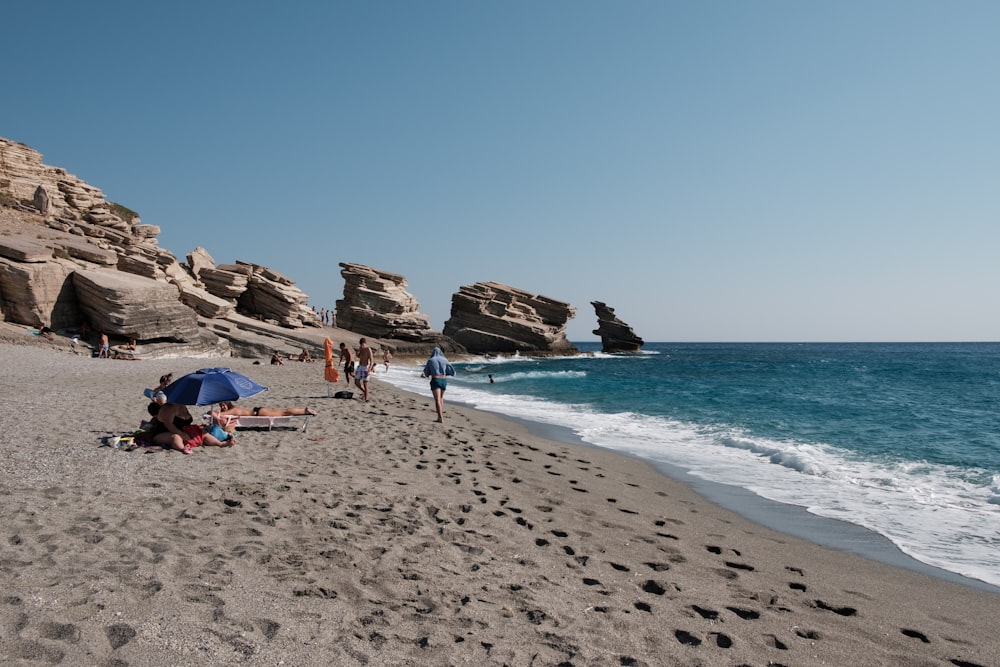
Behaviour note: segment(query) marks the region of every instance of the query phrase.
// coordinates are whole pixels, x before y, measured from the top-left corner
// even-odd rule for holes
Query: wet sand
[[[1000,644],[993,619],[1000,617],[1000,595],[830,549],[758,525],[698,497],[690,488],[629,457],[536,436],[519,423],[451,404],[444,424],[436,424],[431,399],[373,381],[372,402],[330,399],[321,363],[272,367],[241,359],[106,361],[30,346],[4,345],[0,458],[0,656],[5,664],[142,665],[1000,665]],[[146,412],[142,390],[168,371],[178,375],[206,366],[232,366],[271,389],[244,404],[318,409],[306,431],[242,431],[237,447],[197,449],[192,457],[148,447],[129,451],[100,446],[100,436],[134,430]]]

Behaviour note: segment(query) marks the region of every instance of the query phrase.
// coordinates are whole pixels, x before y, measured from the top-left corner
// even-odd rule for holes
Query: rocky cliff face
[[[88,324],[91,329],[123,340],[132,337],[142,344],[183,344],[184,354],[214,354],[227,351],[217,335],[207,336],[200,318],[228,318],[239,310],[254,320],[272,322],[286,329],[320,325],[317,316],[306,304],[309,298],[286,277],[260,265],[244,262],[217,268],[208,252],[200,248],[189,255],[187,266],[157,245],[158,227],[142,224],[137,214],[105,200],[102,192],[59,168],[43,165],[41,154],[24,145],[0,138],[0,316],[3,320],[32,327],[76,331]],[[238,326],[221,328],[235,338]]]
[[[638,352],[645,342],[635,334],[632,328],[616,316],[614,309],[599,301],[594,301],[590,304],[595,308],[595,312],[598,319],[598,328],[592,332],[602,339],[602,351],[607,352]]]
[[[494,282],[482,282],[461,287],[459,292],[453,295],[450,319],[446,323],[442,333],[460,343],[471,353],[488,353],[497,352],[570,353],[578,351],[566,338],[566,324],[575,315],[576,309],[569,304]]]
[[[341,274],[344,279],[344,298],[336,301],[337,326],[363,335],[386,339],[431,343],[442,339],[441,333],[431,329],[428,316],[419,312],[419,305],[416,299],[406,291],[407,282],[404,276],[357,264],[341,262]]]

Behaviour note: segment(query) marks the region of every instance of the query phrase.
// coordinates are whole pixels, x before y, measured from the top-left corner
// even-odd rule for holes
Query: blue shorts
[[[432,391],[438,389],[445,391],[447,387],[447,379],[443,378],[432,378],[430,381],[430,387]]]

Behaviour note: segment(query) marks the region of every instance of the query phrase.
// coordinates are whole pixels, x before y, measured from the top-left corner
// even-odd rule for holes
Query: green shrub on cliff
[[[128,223],[132,223],[140,217],[138,213],[118,203],[109,201],[108,204],[112,213]]]

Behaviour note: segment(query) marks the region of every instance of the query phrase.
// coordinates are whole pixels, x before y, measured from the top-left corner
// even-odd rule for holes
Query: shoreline
[[[758,525],[831,549],[848,552],[892,566],[913,571],[1000,595],[1000,586],[926,563],[906,553],[885,536],[863,526],[811,513],[802,506],[771,500],[746,489],[708,480],[692,475],[683,467],[602,448],[584,441],[567,427],[537,422],[496,412],[501,417],[520,424],[539,437],[587,448],[597,449],[645,463],[675,482],[686,485],[707,501],[733,512]]]
[[[330,399],[321,364],[254,365],[249,359],[166,359],[129,363],[92,359],[35,347],[0,346],[6,365],[0,396],[6,407],[0,444],[0,519],[0,656],[15,664],[405,665],[740,665],[945,664],[981,667],[1000,664],[1000,643],[988,619],[1000,614],[1000,595],[828,548],[761,526],[703,498],[693,487],[636,458],[540,436],[522,422],[448,402],[444,424],[436,424],[431,398],[373,381],[371,402]],[[308,431],[242,431],[236,448],[199,448],[192,457],[155,448],[127,451],[98,446],[101,435],[135,428],[146,407],[141,391],[166,371],[178,376],[206,366],[228,366],[271,388],[245,405],[314,407]]]

